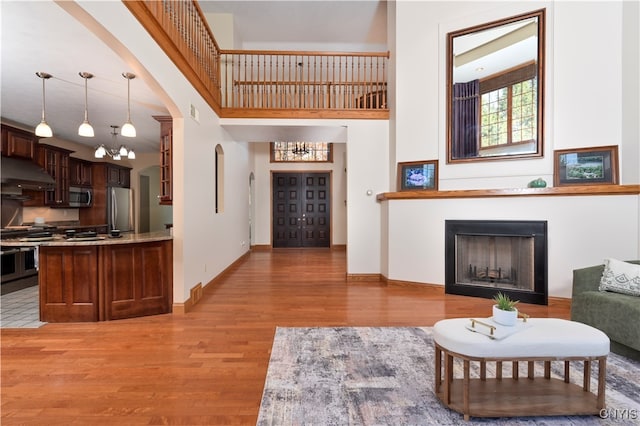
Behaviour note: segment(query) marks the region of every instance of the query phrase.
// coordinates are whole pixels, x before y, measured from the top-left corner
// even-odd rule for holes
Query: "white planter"
[[[493,319],[496,323],[507,326],[513,326],[516,324],[518,313],[517,308],[512,311],[505,311],[497,308],[497,305],[493,305]]]

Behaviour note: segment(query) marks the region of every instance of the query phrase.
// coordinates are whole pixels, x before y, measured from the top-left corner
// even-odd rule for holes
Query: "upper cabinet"
[[[2,125],[1,133],[2,143],[2,155],[9,157],[18,157],[33,160],[36,156],[36,152],[37,140],[36,136],[32,133],[5,125]]]
[[[164,205],[172,205],[172,118],[169,116],[153,116],[160,124],[160,187],[159,204]]]
[[[130,174],[131,168],[117,165],[110,163],[106,165],[107,181],[107,186],[114,187],[121,187],[130,188]]]
[[[71,157],[70,157],[69,161],[70,173],[70,186],[92,186],[92,162]]]
[[[73,151],[45,144],[38,144],[36,157],[36,161],[56,182],[55,189],[35,192],[33,200],[25,201],[23,205],[28,206],[44,205],[52,207],[69,207],[69,188],[70,184],[69,173],[69,156]]]

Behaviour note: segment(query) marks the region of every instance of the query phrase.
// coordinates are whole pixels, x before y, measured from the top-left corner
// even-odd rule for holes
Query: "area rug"
[[[270,425],[455,425],[482,424],[517,425],[640,425],[640,363],[612,354],[608,357],[606,394],[607,412],[602,416],[568,416],[493,418],[471,418],[471,422],[465,422],[461,414],[444,407],[433,392],[433,355],[432,328],[390,327],[344,327],[340,328],[277,328],[275,337],[257,424],[261,426]],[[573,362],[571,383],[582,383],[582,363]],[[562,378],[562,362],[553,362],[551,375]],[[592,389],[596,389],[597,368],[594,367]],[[511,375],[507,368],[509,363],[505,363],[505,376]],[[526,371],[520,374],[526,377]]]

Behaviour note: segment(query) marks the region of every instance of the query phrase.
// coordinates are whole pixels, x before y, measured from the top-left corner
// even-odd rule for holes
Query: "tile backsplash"
[[[45,223],[56,223],[70,221],[79,221],[79,212],[77,208],[61,209],[53,209],[45,207],[23,207],[23,223],[27,224],[31,224],[35,222],[37,217],[41,217],[44,218]]]

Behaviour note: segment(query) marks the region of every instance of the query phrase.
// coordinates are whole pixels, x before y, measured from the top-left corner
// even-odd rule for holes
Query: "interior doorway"
[[[294,173],[274,172],[272,176],[272,235],[274,248],[293,247],[331,247],[331,173],[327,172],[309,173]]]
[[[159,201],[160,193],[160,167],[156,165],[145,168],[139,172],[139,203],[138,214],[139,232],[154,232],[164,230],[171,226],[173,221],[171,205],[160,205]]]
[[[149,176],[143,175],[141,174],[139,177],[140,181],[139,186],[139,197],[140,201],[139,210],[139,233],[146,233],[150,232],[150,211],[149,188],[150,190]]]

